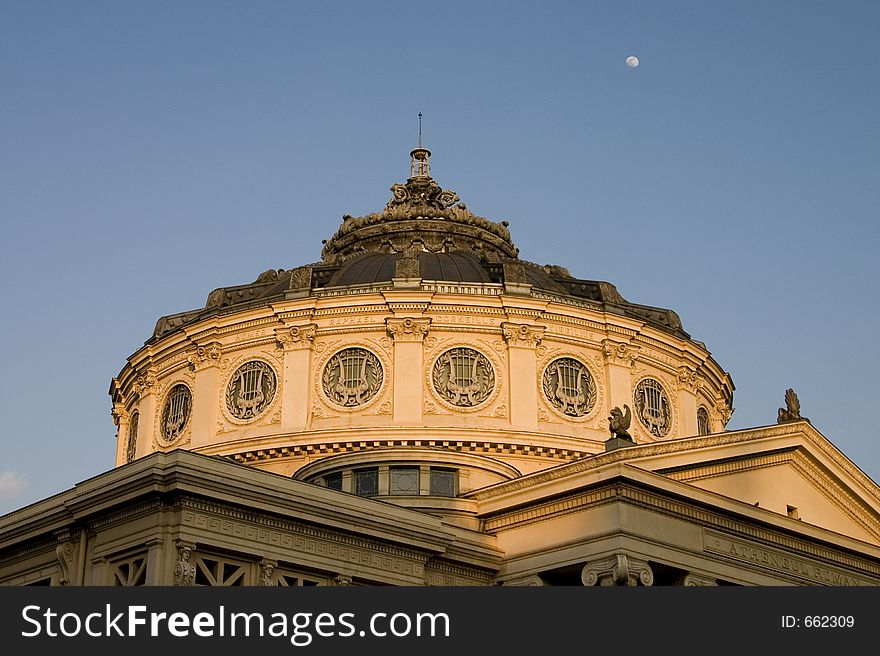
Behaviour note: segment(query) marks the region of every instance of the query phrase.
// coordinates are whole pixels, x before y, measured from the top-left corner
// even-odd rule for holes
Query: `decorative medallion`
[[[172,442],[181,436],[191,414],[192,402],[192,395],[189,387],[184,384],[177,384],[171,390],[164,405],[160,430],[164,439],[168,442]]]
[[[641,422],[649,432],[657,437],[664,437],[669,433],[671,426],[671,407],[668,396],[660,383],[652,378],[645,378],[639,382],[634,391],[634,403],[636,407],[636,412]]]
[[[324,368],[322,376],[322,384],[324,392],[333,403],[345,407],[355,407],[363,405],[377,394],[383,383],[383,369],[378,357],[366,349],[354,347],[342,350],[332,356]]]
[[[275,372],[266,362],[254,360],[241,365],[232,376],[227,386],[226,393],[226,406],[233,417],[243,420],[253,419],[263,412],[274,400],[277,384]]]
[[[490,362],[486,356],[472,348],[458,347],[446,351],[435,361],[432,371],[432,380],[436,391],[442,399],[457,407],[476,407],[488,399],[495,387],[495,374]]]
[[[565,357],[553,360],[544,371],[542,383],[543,390],[547,399],[556,409],[569,416],[576,417],[582,417],[588,414],[595,406],[597,398],[597,389],[596,384],[587,367],[577,359]]]

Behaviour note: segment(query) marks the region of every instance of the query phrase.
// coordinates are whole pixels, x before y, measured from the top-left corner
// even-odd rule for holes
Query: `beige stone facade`
[[[793,409],[775,426],[726,432],[733,405],[733,382],[702,343],[689,337],[673,311],[630,303],[608,282],[574,279],[564,267],[521,261],[505,223],[478,217],[429,177],[427,149],[413,150],[412,178],[392,187],[392,198],[381,213],[346,218],[315,264],[263,273],[254,283],[212,291],[204,308],[161,318],[147,343],[130,357],[110,388],[117,431],[116,469],[0,520],[0,584],[313,585],[366,584],[425,585],[872,585],[880,583],[880,489]],[[620,409],[623,442],[609,442],[612,409]]]

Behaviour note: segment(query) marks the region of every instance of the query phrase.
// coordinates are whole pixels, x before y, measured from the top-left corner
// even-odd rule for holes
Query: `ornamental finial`
[[[422,134],[422,114],[420,111],[418,115],[419,121],[419,134],[418,147],[411,152],[411,178],[430,178],[430,166],[429,159],[431,154],[429,150],[423,147]]]

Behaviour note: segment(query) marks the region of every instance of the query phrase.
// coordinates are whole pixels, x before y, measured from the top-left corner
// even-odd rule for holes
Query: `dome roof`
[[[507,293],[548,293],[558,297],[592,302],[604,311],[633,317],[687,339],[677,315],[672,310],[634,304],[626,301],[612,284],[602,281],[583,280],[572,277],[566,268],[554,265],[538,265],[521,259],[511,237],[507,221],[494,222],[470,211],[453,191],[443,189],[429,174],[429,150],[420,147],[412,152],[412,175],[405,184],[391,185],[392,197],[382,211],[359,217],[345,215],[341,226],[331,238],[324,241],[321,262],[286,270],[270,268],[250,284],[216,289],[210,293],[204,308],[162,317],[154,330],[154,339],[210,315],[318,293],[321,289],[361,285],[392,284],[393,279],[404,279],[464,283],[503,284]]]

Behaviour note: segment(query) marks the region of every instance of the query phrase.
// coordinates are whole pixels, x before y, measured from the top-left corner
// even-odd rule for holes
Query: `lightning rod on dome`
[[[429,159],[431,154],[429,150],[423,147],[422,132],[422,113],[419,111],[419,138],[418,147],[411,152],[411,178],[419,177],[430,178],[430,166]]]

